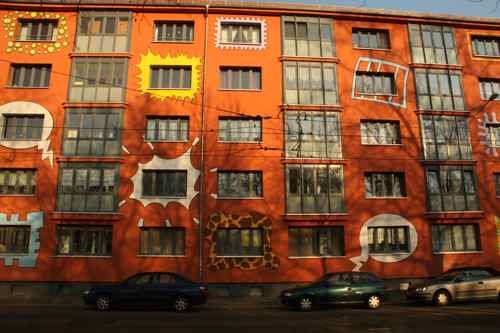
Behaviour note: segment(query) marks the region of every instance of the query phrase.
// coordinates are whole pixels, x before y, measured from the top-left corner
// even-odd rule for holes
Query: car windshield
[[[450,272],[446,272],[436,278],[435,280],[441,282],[448,282],[453,281],[456,277],[460,275],[460,272],[458,271],[452,271]]]
[[[313,285],[322,283],[324,281],[329,280],[327,279],[331,278],[332,274],[327,274],[323,276],[316,280],[311,283],[312,285],[313,283]]]

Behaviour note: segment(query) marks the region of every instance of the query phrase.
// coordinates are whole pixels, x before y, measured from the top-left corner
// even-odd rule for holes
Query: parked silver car
[[[437,278],[419,284],[411,285],[406,292],[407,299],[411,300],[432,301],[434,304],[443,306],[455,301],[496,299],[500,300],[500,273],[493,268],[483,267],[463,267],[449,270],[445,272]]]

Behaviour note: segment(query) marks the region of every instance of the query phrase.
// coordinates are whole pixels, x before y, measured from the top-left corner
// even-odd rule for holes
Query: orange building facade
[[[487,265],[500,269],[500,38],[500,20],[311,6],[190,2],[187,6],[168,1],[155,1],[142,5],[112,5],[105,1],[59,1],[0,1],[0,73],[0,198],[0,280],[6,282],[64,282],[83,283],[120,280],[138,271],[171,271],[209,283],[279,284],[310,281],[329,271],[370,271],[384,278],[416,278],[436,275],[447,269],[465,265]]]

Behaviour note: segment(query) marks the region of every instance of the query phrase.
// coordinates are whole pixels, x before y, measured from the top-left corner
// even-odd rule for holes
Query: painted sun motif
[[[137,66],[141,72],[138,76],[140,91],[144,94],[150,94],[151,97],[163,100],[168,98],[189,99],[193,99],[200,88],[201,65],[202,66],[201,58],[197,57],[189,57],[185,55],[180,55],[172,56],[168,53],[165,57],[155,54],[148,50],[148,53],[141,55],[141,61]],[[151,66],[180,66],[191,67],[191,81],[190,88],[186,89],[172,89],[150,88],[151,72]]]

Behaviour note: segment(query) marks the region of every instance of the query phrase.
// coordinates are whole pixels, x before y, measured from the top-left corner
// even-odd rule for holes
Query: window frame
[[[258,92],[263,90],[262,85],[262,67],[247,67],[225,66],[219,66],[219,85],[218,89],[222,91],[254,91]],[[249,86],[252,86],[252,82],[254,85],[254,87],[246,88],[243,87],[243,73],[248,70],[249,82]],[[235,71],[237,73],[239,86],[237,87],[224,87],[224,82],[226,82],[228,86],[233,83],[233,76]],[[223,79],[225,74],[229,79]]]
[[[395,97],[399,95],[397,91],[395,73],[387,72],[355,71],[355,84],[354,91],[355,95],[360,96],[384,96]],[[384,91],[384,78],[390,78],[390,92],[380,91],[376,91],[377,85],[377,77],[381,77],[382,89]],[[373,92],[369,92],[365,91],[367,88],[366,84],[366,80],[370,80],[373,88]],[[362,86],[358,88],[358,82],[362,82]]]
[[[264,41],[264,30],[265,28],[263,22],[259,21],[250,21],[246,22],[242,21],[222,19],[219,24],[220,30],[218,38],[218,43],[221,45],[241,45],[258,46],[263,45]],[[233,41],[223,41],[223,34],[224,26],[230,26],[229,34],[232,32],[233,26],[237,26],[239,31],[241,31],[243,26],[250,26],[259,27],[259,42],[240,42],[232,40]]]
[[[322,226],[314,226],[310,227],[302,226],[292,226],[288,227],[288,259],[295,259],[320,258],[343,258],[346,256],[345,245],[345,234],[344,225],[339,226],[330,226],[326,227]],[[328,237],[327,240],[327,244],[332,246],[332,250],[331,253],[321,254],[321,249],[322,233],[326,233]],[[309,245],[304,241],[308,238],[302,237],[305,231],[310,231],[311,236]],[[296,244],[296,255],[291,255],[294,241]],[[300,255],[305,252],[311,252],[311,255]],[[303,246],[311,245],[310,251]],[[295,240],[292,238],[294,237],[293,232],[297,232]],[[334,254],[335,250],[340,250],[338,254]],[[335,238],[331,236],[337,234]],[[333,246],[339,246],[334,249]],[[338,243],[333,241],[341,241]]]
[[[429,160],[472,160],[472,147],[471,138],[468,121],[468,117],[462,116],[432,115],[420,115],[422,148],[423,146],[424,159]],[[458,154],[458,158],[449,158],[454,156],[452,151],[455,147]],[[442,150],[446,150],[446,156],[441,157]],[[428,129],[432,129],[431,136],[426,135],[429,133]],[[448,134],[443,143],[444,134]],[[430,124],[429,128],[425,124]],[[463,137],[466,133],[466,138]]]
[[[441,223],[437,224],[431,224],[431,232],[432,254],[442,254],[465,253],[473,253],[482,252],[480,229],[480,223]],[[441,241],[442,233],[441,229],[446,229],[444,228],[449,228],[450,237],[450,241],[452,248],[447,251],[443,250],[443,245]],[[472,225],[474,232],[474,241],[475,245],[476,245],[474,249],[467,249],[468,242],[466,236],[466,232],[465,228]],[[456,240],[454,232],[454,226],[462,229],[462,241],[464,245],[464,249],[456,249]],[[436,245],[439,245],[439,249],[436,249]],[[436,234],[438,234],[438,238],[436,239]]]
[[[112,258],[113,254],[113,225],[79,225],[57,224],[55,230],[56,239],[55,250],[55,257],[69,257]],[[75,234],[78,232],[88,235],[85,237],[80,235],[80,242],[84,239],[93,242],[92,234],[97,237],[96,244],[101,240],[101,249],[105,248],[106,252],[97,254],[85,253],[79,253],[74,251],[74,247],[79,247],[74,243],[77,243]],[[68,253],[60,252],[62,242],[61,238],[65,235],[61,232],[65,230],[69,230],[69,248]],[[98,236],[98,232],[105,233]],[[100,247],[97,244],[96,247]]]
[[[149,83],[148,90],[183,90],[187,91],[193,89],[193,69],[191,65],[151,65],[149,69],[150,71],[150,79]],[[163,84],[165,73],[167,71],[169,71],[168,77],[169,79],[169,84],[173,84],[174,79],[174,74],[177,69],[179,72],[179,87],[168,87],[160,86],[160,84]],[[158,71],[157,78],[158,87],[153,87],[153,75],[154,71]],[[181,86],[185,83],[185,77],[187,72],[189,72],[189,87],[185,87]]]
[[[139,243],[137,256],[142,257],[186,257],[186,228],[182,227],[139,227]],[[155,237],[159,241],[160,249],[159,253],[155,253],[151,250],[155,247],[154,241]],[[144,238],[148,237],[147,244],[148,250],[146,252],[143,247],[144,243]],[[177,242],[181,241],[181,249],[180,253],[177,253]],[[155,236],[154,232],[158,232],[158,236]],[[147,231],[147,235],[143,233]],[[166,243],[166,241],[170,241],[170,243]],[[179,235],[183,235],[180,238]]]
[[[142,187],[141,198],[165,198],[184,199],[188,197],[188,179],[189,175],[187,170],[183,169],[143,169],[142,172]],[[166,179],[173,174],[176,179],[176,187],[181,181],[185,185],[183,188],[183,194],[177,195],[179,193],[166,193],[165,187],[166,183]],[[146,194],[146,178],[145,174],[151,174],[151,193]],[[184,179],[178,180],[180,174],[184,175]],[[160,190],[164,191],[161,193],[158,191]],[[161,177],[160,179],[157,177]]]
[[[262,119],[260,116],[254,117],[227,117],[223,116],[218,118],[218,134],[217,141],[223,143],[249,143],[253,144],[257,143],[263,143],[263,138]],[[250,122],[259,124],[259,130],[258,128],[259,135],[258,140],[242,140],[240,136],[234,140],[230,139],[234,136],[232,129],[234,129],[233,125],[232,127],[233,122],[238,123]],[[221,122],[225,122],[223,121],[228,122],[228,125],[226,126],[227,130],[224,130]],[[226,135],[225,136],[226,140],[222,140],[221,135],[222,131],[225,131]],[[252,135],[254,133],[249,131],[248,136]],[[236,133],[237,134],[246,133],[241,131]],[[244,127],[238,127],[241,129]]]
[[[462,165],[429,165],[425,167],[425,181],[427,200],[427,209],[429,213],[461,212],[474,211],[480,211],[481,209],[476,175],[472,166]],[[460,181],[459,186],[460,190],[456,193],[452,191],[452,172],[460,172]],[[451,206],[456,209],[457,201],[463,199],[464,207],[466,209],[460,210],[455,209],[447,210],[445,206],[447,204],[443,199],[448,197],[451,202]],[[467,180],[465,176],[466,172],[469,174],[470,179],[473,189],[467,189],[466,184]],[[437,187],[433,188],[429,185],[432,183],[430,175],[431,172],[435,174],[434,182]],[[433,210],[432,203],[436,204],[439,203],[439,210]],[[444,193],[443,188],[446,184],[448,191]],[[439,190],[435,193],[431,192],[433,190]],[[474,209],[468,209],[470,205]],[[472,197],[474,197],[474,201],[472,201]],[[469,201],[469,196],[471,197]]]
[[[334,106],[340,106],[340,100],[338,82],[337,67],[335,63],[323,62],[297,61],[284,61],[282,65],[283,73],[283,105],[298,105],[302,106],[306,105],[319,106],[329,105]],[[317,89],[314,86],[315,81],[311,79],[313,69],[317,69],[319,67],[321,74],[321,89]],[[325,70],[332,70],[333,76],[331,79],[333,84],[333,89],[327,88],[326,85],[329,81],[325,77]],[[291,79],[289,83],[287,76],[287,68],[293,68],[295,79],[293,87],[288,85],[292,83]],[[309,79],[308,81],[301,81],[299,78],[300,69],[306,69],[308,73]],[[287,95],[287,91],[294,91],[296,94],[296,103],[289,103]],[[322,104],[313,103],[314,93],[321,91]],[[308,92],[310,103],[301,103],[301,92]],[[335,103],[327,103],[328,99],[333,97]],[[307,82],[308,87],[306,89],[300,86]],[[327,97],[329,92],[334,95]]]
[[[500,172],[495,172],[493,175],[494,182],[495,186],[495,191],[497,199],[498,198],[500,198]]]
[[[3,116],[3,124],[0,124],[0,130],[2,130],[0,140],[5,141],[10,141],[14,142],[18,141],[27,142],[25,141],[36,142],[42,140],[44,127],[45,115],[41,114],[18,114],[5,113]],[[26,137],[28,133],[27,129],[32,128],[31,132],[34,133],[38,127],[30,126],[29,119],[34,119],[37,118],[41,118],[41,125],[39,128],[39,133],[40,137],[34,137],[18,138],[8,137],[9,131],[14,128],[16,133],[14,133],[17,137],[17,132],[19,127],[21,127],[21,130],[26,133]],[[8,126],[9,119],[15,119],[16,126]],[[23,124],[21,126],[17,126],[17,123],[22,119]]]
[[[243,170],[245,171],[235,170],[217,170],[217,199],[226,200],[236,200],[259,199],[264,199],[264,186],[263,171],[251,171]],[[245,181],[247,182],[249,188],[243,189],[243,192],[248,192],[248,196],[240,195],[229,195],[226,192],[225,195],[221,195],[221,175],[227,175],[227,182],[231,184],[231,176],[240,175],[246,175],[247,177]],[[260,189],[260,197],[258,191],[255,191],[255,185]],[[233,192],[236,191],[233,187]]]
[[[455,30],[452,26],[435,24],[426,24],[408,23],[408,35],[411,58],[412,63],[421,64],[455,65],[459,65],[459,56],[458,54]],[[432,47],[433,60],[436,60],[436,50],[443,50],[443,55],[446,62],[434,62],[428,59],[429,55],[428,56],[425,49],[431,49]],[[414,49],[418,49],[420,50],[423,58],[423,62],[417,61]],[[441,45],[442,47],[439,46],[434,37],[434,33],[439,33]],[[445,34],[451,34],[452,38],[449,42],[446,41]],[[451,42],[453,44],[453,48],[446,46]],[[423,36],[429,36],[424,33],[430,33],[430,35],[427,39]],[[414,37],[418,37],[418,42],[415,43]],[[428,44],[426,48],[426,41],[432,45],[431,48]],[[411,35],[414,30],[417,35]],[[451,61],[453,56],[456,62]]]
[[[493,100],[500,100],[500,79],[498,78],[487,78],[483,77],[483,78],[479,77],[481,78],[478,78],[479,84],[480,96],[481,100],[488,101],[489,101],[493,94],[498,94],[498,96]],[[485,85],[489,85],[489,89],[492,93],[491,95],[487,97],[485,93],[486,93]],[[497,90],[493,90],[496,85]]]
[[[4,236],[3,240],[0,244],[5,247],[5,252],[0,251],[0,258],[7,256],[18,256],[29,255],[30,251],[31,235],[31,225],[0,224],[0,237]],[[22,245],[17,244],[15,243],[19,243],[19,232],[22,236]],[[7,246],[10,245],[10,248]]]
[[[284,124],[286,129],[284,134],[285,148],[285,159],[326,159],[337,160],[342,158],[342,141],[340,117],[340,112],[312,111],[298,111],[286,111],[284,114]],[[291,150],[288,148],[292,144],[297,145],[300,144],[309,144],[315,147],[319,145],[321,148],[321,154],[315,155],[316,151],[312,151],[309,155],[305,154],[302,156],[302,150],[299,148],[297,156],[290,155]],[[304,127],[310,126],[312,133],[304,133]],[[288,120],[297,122],[297,127],[289,124]],[[329,125],[332,125],[336,131],[335,135],[330,133],[334,133]],[[321,118],[321,126],[317,124],[317,118]],[[310,122],[306,117],[311,117]],[[307,140],[308,136],[313,139]],[[321,139],[315,140],[318,136]],[[328,139],[333,136],[333,140]],[[320,131],[315,133],[314,130]],[[296,137],[295,141],[291,140]]]
[[[118,196],[120,184],[120,165],[116,163],[60,163],[56,193],[56,212],[65,213],[91,214],[99,213],[116,214],[119,208],[119,196]],[[110,192],[103,191],[104,183],[104,172],[107,170],[113,170],[114,174],[113,192],[109,194]],[[101,191],[95,192],[89,192],[90,176],[90,170],[99,170],[99,182],[98,186]],[[63,173],[65,169],[72,170],[72,183],[70,192],[65,192],[63,188]],[[75,189],[77,182],[77,170],[86,170],[86,176],[85,183],[83,186],[86,191],[79,192]],[[99,198],[97,202],[98,209],[94,210],[86,210],[88,197],[93,194],[97,194]],[[102,198],[106,195],[110,195],[112,198],[112,210],[101,210]],[[83,210],[75,210],[74,207],[75,196],[82,196],[85,201]],[[60,201],[65,194],[69,196],[71,210],[62,210]]]
[[[382,29],[362,28],[352,27],[352,43],[353,49],[366,50],[374,50],[389,51],[391,50],[390,33],[389,29]],[[373,33],[376,35],[377,47],[361,46],[361,37],[363,33],[368,34],[368,39]],[[387,44],[387,48],[380,47],[380,36],[383,35]],[[356,33],[358,36],[358,40],[360,41],[359,45],[355,45],[354,36]]]
[[[400,225],[402,226],[375,226],[367,228],[368,236],[368,242],[369,254],[377,256],[386,255],[410,254],[412,246],[411,247],[410,226]],[[394,244],[402,244],[399,240],[399,232],[400,228],[404,230],[404,243],[407,248],[400,250],[390,250],[391,245],[390,240],[394,240]],[[374,243],[378,240],[379,230],[382,230],[384,235],[383,238],[384,241],[383,244],[384,249],[377,249],[373,250],[372,247],[375,247]],[[396,242],[396,237],[393,236],[398,234],[397,238],[398,242]],[[370,244],[370,237],[373,242],[375,242]],[[388,235],[393,232],[392,236]],[[372,229],[374,231],[371,233]]]
[[[216,257],[221,258],[257,258],[264,257],[265,252],[264,249],[264,241],[265,233],[263,228],[234,228],[217,228],[215,232],[215,243]],[[259,250],[258,252],[244,254],[242,250],[243,249],[242,240],[243,236],[241,232],[248,231],[249,237],[249,241],[248,252]],[[231,237],[230,235],[232,230],[239,231],[238,235],[239,241],[237,244],[231,244]],[[224,242],[222,242],[219,232],[225,232],[226,234]],[[254,233],[257,233],[261,234],[257,238],[260,243],[254,244],[255,238]],[[224,246],[223,254],[219,251],[221,242]],[[230,253],[227,253],[226,252],[228,246],[230,247]],[[235,253],[231,253],[233,251]],[[239,253],[235,252],[239,251]]]
[[[473,57],[490,58],[494,59],[496,58],[500,58],[500,36],[496,35],[485,35],[471,34],[470,36],[470,40],[471,52]],[[496,43],[499,50],[498,55],[480,54],[477,51],[476,43],[477,39],[484,43],[487,41],[491,43]],[[485,49],[486,51],[486,46]]]
[[[488,147],[495,148],[500,148],[500,124],[496,123],[487,123],[485,124],[486,134],[486,143]],[[499,139],[497,142],[497,139],[495,135],[495,131],[499,133]]]
[[[334,21],[332,18],[308,16],[309,17],[299,16],[282,16],[281,21],[282,39],[282,55],[286,57],[301,57],[334,58],[336,57],[336,45],[334,25]],[[303,41],[307,42],[307,55],[299,55],[298,49],[299,41]],[[298,38],[298,24],[306,24],[306,39]],[[311,39],[310,29],[309,26],[317,23],[319,30],[317,30],[319,39]],[[288,23],[294,24],[294,38],[287,38],[286,31],[286,24]],[[311,55],[311,41],[315,41],[319,42],[319,55]],[[294,41],[294,54],[287,54],[287,40]],[[323,30],[323,26],[328,26],[330,29],[328,33],[331,40],[325,39],[322,33],[327,33]],[[323,45],[329,45],[331,48],[331,54],[328,53],[328,48]]]
[[[154,20],[153,43],[194,43],[195,37],[195,22],[188,20]],[[158,27],[162,25],[161,30],[165,29],[165,36],[166,34],[166,28],[168,24],[173,24],[172,31],[174,36],[176,35],[176,31],[177,25],[185,25],[187,30],[191,28],[190,40],[186,39],[178,40],[174,39],[170,40],[164,39],[158,39],[159,33]],[[183,33],[184,31],[184,27],[182,27]]]
[[[8,76],[9,78],[7,87],[13,89],[46,89],[50,88],[50,84],[52,71],[52,64],[32,63],[11,63]],[[19,79],[23,84],[18,85],[15,83],[16,75],[16,71],[21,71]],[[40,74],[40,85],[34,85],[37,74],[38,71]],[[27,71],[29,76],[29,85],[24,85]]]
[[[368,146],[402,146],[402,138],[400,126],[400,120],[383,120],[365,119],[361,119],[360,124],[360,130],[361,144]],[[378,138],[383,136],[372,136],[368,135],[369,131],[365,124],[376,125],[377,129],[377,133],[381,132],[380,126],[382,125],[384,126],[384,130],[386,134],[389,132],[386,126],[388,124],[396,125],[394,127],[397,135],[395,139],[396,143],[390,143],[384,142],[386,143],[379,142],[373,143],[369,143],[370,137]],[[384,138],[392,138],[386,135]]]
[[[0,185],[0,189],[4,186],[8,187],[13,186],[15,191],[12,193],[3,193],[3,190],[0,191],[0,197],[5,196],[13,196],[30,197],[37,196],[38,191],[38,174],[37,169],[11,168],[0,168],[0,176],[2,176],[3,182],[4,184]],[[26,176],[26,185],[20,185],[20,178],[19,173],[21,173],[24,172]],[[17,188],[24,186],[29,190],[31,187],[31,191],[26,191],[29,193],[19,193],[19,190],[16,191]],[[17,174],[15,175],[16,184],[12,185],[8,184],[11,178],[13,173]]]
[[[122,132],[121,130],[123,118],[123,113],[121,109],[113,108],[106,109],[78,108],[70,108],[65,110],[64,123],[64,132],[62,138],[61,149],[63,156],[94,156],[111,157],[120,156],[122,149]],[[112,116],[117,118],[117,127],[114,134],[115,138],[110,140],[109,136],[113,133],[113,128],[108,126]],[[83,141],[89,141],[89,154],[84,154],[79,152],[80,144]],[[116,142],[116,153],[106,154],[106,144],[109,142]],[[69,120],[72,115],[78,115],[79,123],[79,127],[72,127],[68,125]],[[92,151],[92,147],[95,142],[102,142],[102,154],[98,154]],[[84,123],[85,115],[90,115],[93,124],[91,128],[81,127]],[[75,141],[75,153],[73,154],[66,151],[66,143],[69,142]],[[95,127],[95,125],[99,120],[95,117],[99,115],[105,115],[104,127]],[[102,138],[95,137],[94,133],[98,130],[102,130]],[[76,137],[69,137],[68,135],[72,131],[76,131]],[[82,137],[82,132],[89,131],[89,137]]]
[[[53,30],[57,29],[59,21],[58,19],[41,19],[19,18],[18,22],[15,41],[24,42],[55,42],[57,38],[57,31],[55,34]],[[27,36],[33,37],[33,35],[28,33],[32,30],[34,22],[40,25],[46,23],[48,25],[48,29],[51,33],[50,38],[40,39],[42,38],[29,39],[31,38],[22,39],[22,34],[23,24],[28,24],[28,31]],[[42,31],[39,25],[37,33]],[[38,36],[42,34],[40,33],[36,35]]]
[[[343,165],[337,164],[295,164],[290,163],[285,165],[285,215],[321,215],[344,214],[346,209],[345,198]],[[326,195],[328,203],[328,209],[324,211],[317,209],[318,203],[317,201],[322,199],[320,193],[316,193],[318,186],[313,186],[321,181],[318,176],[318,172],[323,169],[326,170],[327,191]],[[306,196],[304,194],[305,180],[303,179],[307,176],[303,170],[312,169],[313,184],[308,187],[308,191],[313,190],[312,195]],[[298,178],[295,185],[297,192],[292,195],[291,188],[292,188],[290,175],[292,171],[292,167],[298,169],[299,174],[297,174]],[[315,209],[304,208],[305,206],[304,202],[307,197],[315,198],[314,203]],[[298,198],[300,209],[296,211],[290,208],[290,202],[294,196]],[[339,187],[340,191],[336,192],[332,192],[332,187]],[[338,172],[339,180],[333,177]],[[335,206],[339,206],[339,210],[335,211]]]
[[[146,127],[145,142],[188,142],[190,135],[190,120],[189,116],[151,116],[146,116]],[[174,133],[177,133],[177,137],[173,140],[168,139],[169,134],[175,131],[170,131],[170,123],[177,123],[177,129]],[[162,129],[160,128],[162,123],[164,123],[164,128],[167,138],[163,139],[160,139],[160,134]],[[153,132],[155,138],[153,139],[150,138],[150,133]],[[150,122],[154,122],[154,129],[150,127]],[[185,132],[185,138],[181,138],[183,132]],[[185,130],[182,129],[185,124],[187,129]]]
[[[364,172],[364,181],[365,199],[404,199],[408,197],[407,192],[405,176],[405,172]],[[384,177],[390,176],[391,180],[392,189],[394,189],[395,180],[398,176],[399,182],[401,195],[395,195],[394,190],[391,196],[390,193],[384,193],[387,195],[378,195],[378,193],[375,193],[377,187],[375,183],[377,181],[375,177],[382,177],[382,181],[387,190],[387,181]],[[369,195],[369,192],[367,188],[367,183],[368,179],[370,181],[370,185],[372,190],[372,195]]]
[[[68,90],[67,99],[69,103],[107,103],[116,104],[125,103],[127,91],[128,68],[129,62],[127,57],[114,57],[90,56],[88,57],[73,57],[71,64],[71,76],[68,82]],[[104,64],[111,64],[111,77],[105,77],[101,75],[103,71]],[[120,88],[120,93],[119,98],[112,97],[112,88]],[[98,89],[106,89],[106,98],[98,98]],[[85,66],[85,75],[80,76],[77,72],[79,66]],[[86,98],[85,93],[94,88],[93,98]],[[95,73],[95,77],[91,77],[90,73],[92,64],[96,66]],[[81,89],[78,98],[74,98],[72,90]],[[122,71],[116,73],[120,66],[122,67]],[[88,81],[95,81],[95,83],[89,85]],[[103,79],[107,82],[102,83]],[[107,80],[111,81],[109,84]]]
[[[439,111],[462,112],[468,112],[466,102],[462,72],[459,70],[425,68],[424,68],[414,68],[414,78],[416,98],[417,109],[427,111]],[[451,108],[444,108],[434,107],[432,97],[439,98],[439,103],[443,106],[445,98],[450,98]],[[447,79],[446,82],[448,90],[445,94],[441,90],[441,86],[443,82],[440,82],[440,78],[445,74]],[[460,89],[460,96],[455,94],[454,89],[453,81],[452,77],[458,77],[458,86],[454,87]],[[424,97],[428,98],[429,107],[424,107],[421,103],[420,99]],[[437,85],[438,92],[431,88],[431,82],[430,78],[433,74],[434,77],[432,81]],[[425,81],[419,84],[418,77],[425,74]],[[425,88],[425,93],[420,92],[421,88]],[[462,104],[463,108],[457,108]],[[432,94],[437,92],[440,94]]]

